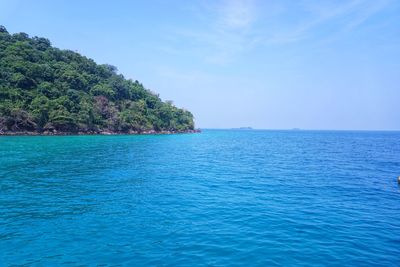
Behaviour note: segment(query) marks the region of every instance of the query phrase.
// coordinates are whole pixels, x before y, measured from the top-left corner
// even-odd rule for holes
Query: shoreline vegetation
[[[40,37],[31,37],[25,33],[9,33],[5,27],[0,25],[0,135],[40,135],[103,134],[163,134],[200,132],[195,129],[193,114],[189,111],[175,106],[172,101],[162,101],[158,94],[146,88],[138,81],[127,79],[119,73],[116,67],[108,64],[97,64],[95,61],[70,50],[62,50],[52,46],[48,39]],[[132,62],[132,64],[140,65],[140,62]]]
[[[192,129],[194,130],[172,131],[156,131],[152,130],[144,131],[139,132],[139,131],[118,132],[112,131],[99,131],[77,132],[73,132],[51,131],[53,132],[47,131],[42,132],[32,131],[0,131],[0,136],[61,136],[84,135],[163,135],[178,134],[182,134],[201,133],[201,129]]]

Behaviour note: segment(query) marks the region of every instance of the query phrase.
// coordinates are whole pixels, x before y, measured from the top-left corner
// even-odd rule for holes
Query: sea
[[[205,130],[197,134],[82,136],[0,136],[0,266],[400,266],[400,188],[397,180],[400,175],[400,132],[346,131]]]

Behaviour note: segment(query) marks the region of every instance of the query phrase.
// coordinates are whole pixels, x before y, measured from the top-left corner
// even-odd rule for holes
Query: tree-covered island
[[[189,111],[175,107],[171,101],[163,102],[158,95],[145,88],[141,83],[124,78],[113,65],[98,65],[92,60],[70,50],[61,50],[52,46],[49,40],[45,38],[35,37],[30,38],[26,33],[9,34],[4,26],[0,26],[0,134],[71,134],[130,133],[163,133],[190,132],[194,131],[193,115]]]

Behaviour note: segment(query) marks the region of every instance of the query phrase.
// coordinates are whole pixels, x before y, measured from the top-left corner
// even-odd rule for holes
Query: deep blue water
[[[200,134],[128,136],[10,137],[0,137],[0,265],[55,266],[59,265],[164,266],[300,266],[400,266],[400,189],[396,180],[400,173],[400,132],[272,131],[235,131],[207,130]]]

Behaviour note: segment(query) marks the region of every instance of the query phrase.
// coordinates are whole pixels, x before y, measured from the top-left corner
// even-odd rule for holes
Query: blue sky
[[[247,1],[155,1],[35,0],[0,0],[0,23],[11,32],[21,32],[49,38],[56,47],[77,51],[99,63],[108,63],[116,66],[125,77],[139,80],[148,88],[160,94],[163,100],[173,100],[177,106],[186,108],[194,113],[197,127],[205,128],[225,128],[245,126],[272,129],[288,129],[292,128],[315,129],[400,130],[400,0],[382,0],[312,1],[308,0],[290,1],[279,0]]]

